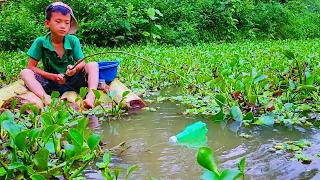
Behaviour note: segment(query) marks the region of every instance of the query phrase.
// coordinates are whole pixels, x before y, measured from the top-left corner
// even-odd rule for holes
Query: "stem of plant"
[[[299,64],[297,60],[296,59],[296,58],[293,59],[296,61],[297,69],[298,71],[300,84],[302,85],[302,76],[300,70]]]
[[[69,177],[70,179],[73,178],[77,177],[88,165],[95,157],[95,155],[93,155],[93,157],[89,160],[81,167],[78,169]]]
[[[257,104],[260,104],[259,100],[258,96],[259,98],[258,93],[256,87],[253,86],[254,91],[255,89],[255,93],[257,96],[256,100],[257,98]]]
[[[108,113],[101,103],[99,101],[98,104],[103,110],[105,114],[106,113],[107,114]]]
[[[8,165],[2,161],[2,157],[0,160],[0,163],[5,170],[8,171]]]

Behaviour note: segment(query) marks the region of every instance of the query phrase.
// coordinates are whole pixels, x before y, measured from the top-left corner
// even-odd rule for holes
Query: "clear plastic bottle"
[[[184,130],[179,133],[175,136],[173,136],[169,138],[169,142],[175,143],[178,142],[184,142],[193,141],[197,139],[202,139],[208,131],[206,124],[201,121],[199,121],[197,122],[187,126]]]

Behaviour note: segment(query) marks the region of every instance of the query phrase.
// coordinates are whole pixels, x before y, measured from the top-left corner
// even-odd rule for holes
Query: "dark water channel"
[[[112,161],[111,167],[121,167],[125,172],[128,167],[138,164],[139,168],[132,174],[129,179],[148,179],[148,175],[161,179],[201,179],[204,171],[196,162],[197,149],[190,149],[185,146],[172,145],[167,142],[169,137],[179,132],[186,126],[196,121],[201,120],[207,124],[208,131],[207,135],[208,139],[207,145],[212,148],[215,158],[220,170],[227,168],[237,168],[237,164],[243,156],[247,157],[246,169],[247,179],[254,179],[258,180],[271,179],[320,179],[320,159],[315,156],[320,153],[320,132],[316,129],[290,128],[277,126],[272,128],[264,127],[260,127],[242,128],[236,133],[232,131],[228,127],[224,129],[217,123],[213,123],[208,119],[201,117],[193,117],[182,115],[183,109],[170,102],[164,102],[151,105],[153,107],[158,108],[156,112],[137,112],[119,121],[110,122],[106,122],[94,130],[102,135],[103,141],[109,142],[108,146],[112,148],[124,140],[131,147],[120,155],[115,157]],[[294,140],[306,139],[312,143],[311,147],[308,147],[302,152],[313,160],[310,165],[305,165],[297,161],[291,159],[294,155],[289,153],[279,154],[270,152],[269,149],[273,146],[273,142],[296,141]],[[87,179],[103,179],[94,166],[95,169],[86,169],[85,174]],[[253,139],[249,140],[239,137],[240,131],[253,135]]]

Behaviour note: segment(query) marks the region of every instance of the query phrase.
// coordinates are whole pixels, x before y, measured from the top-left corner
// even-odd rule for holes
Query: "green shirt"
[[[84,57],[81,47],[80,42],[78,38],[74,36],[69,34],[64,37],[64,54],[62,58],[59,57],[54,48],[51,41],[50,32],[46,35],[41,37],[39,37],[34,41],[29,50],[27,54],[32,58],[38,61],[42,60],[44,67],[44,69],[46,72],[58,74],[60,73],[65,75],[67,68],[68,65],[74,65],[76,62]]]

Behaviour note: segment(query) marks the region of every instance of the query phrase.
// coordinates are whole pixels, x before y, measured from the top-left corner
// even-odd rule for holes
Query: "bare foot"
[[[44,95],[45,98],[44,103],[47,107],[48,106],[50,105],[52,101],[51,96],[48,95]]]
[[[90,91],[87,95],[85,100],[83,101],[84,105],[85,108],[90,109],[94,107],[95,97],[94,93],[92,92],[94,91]]]

